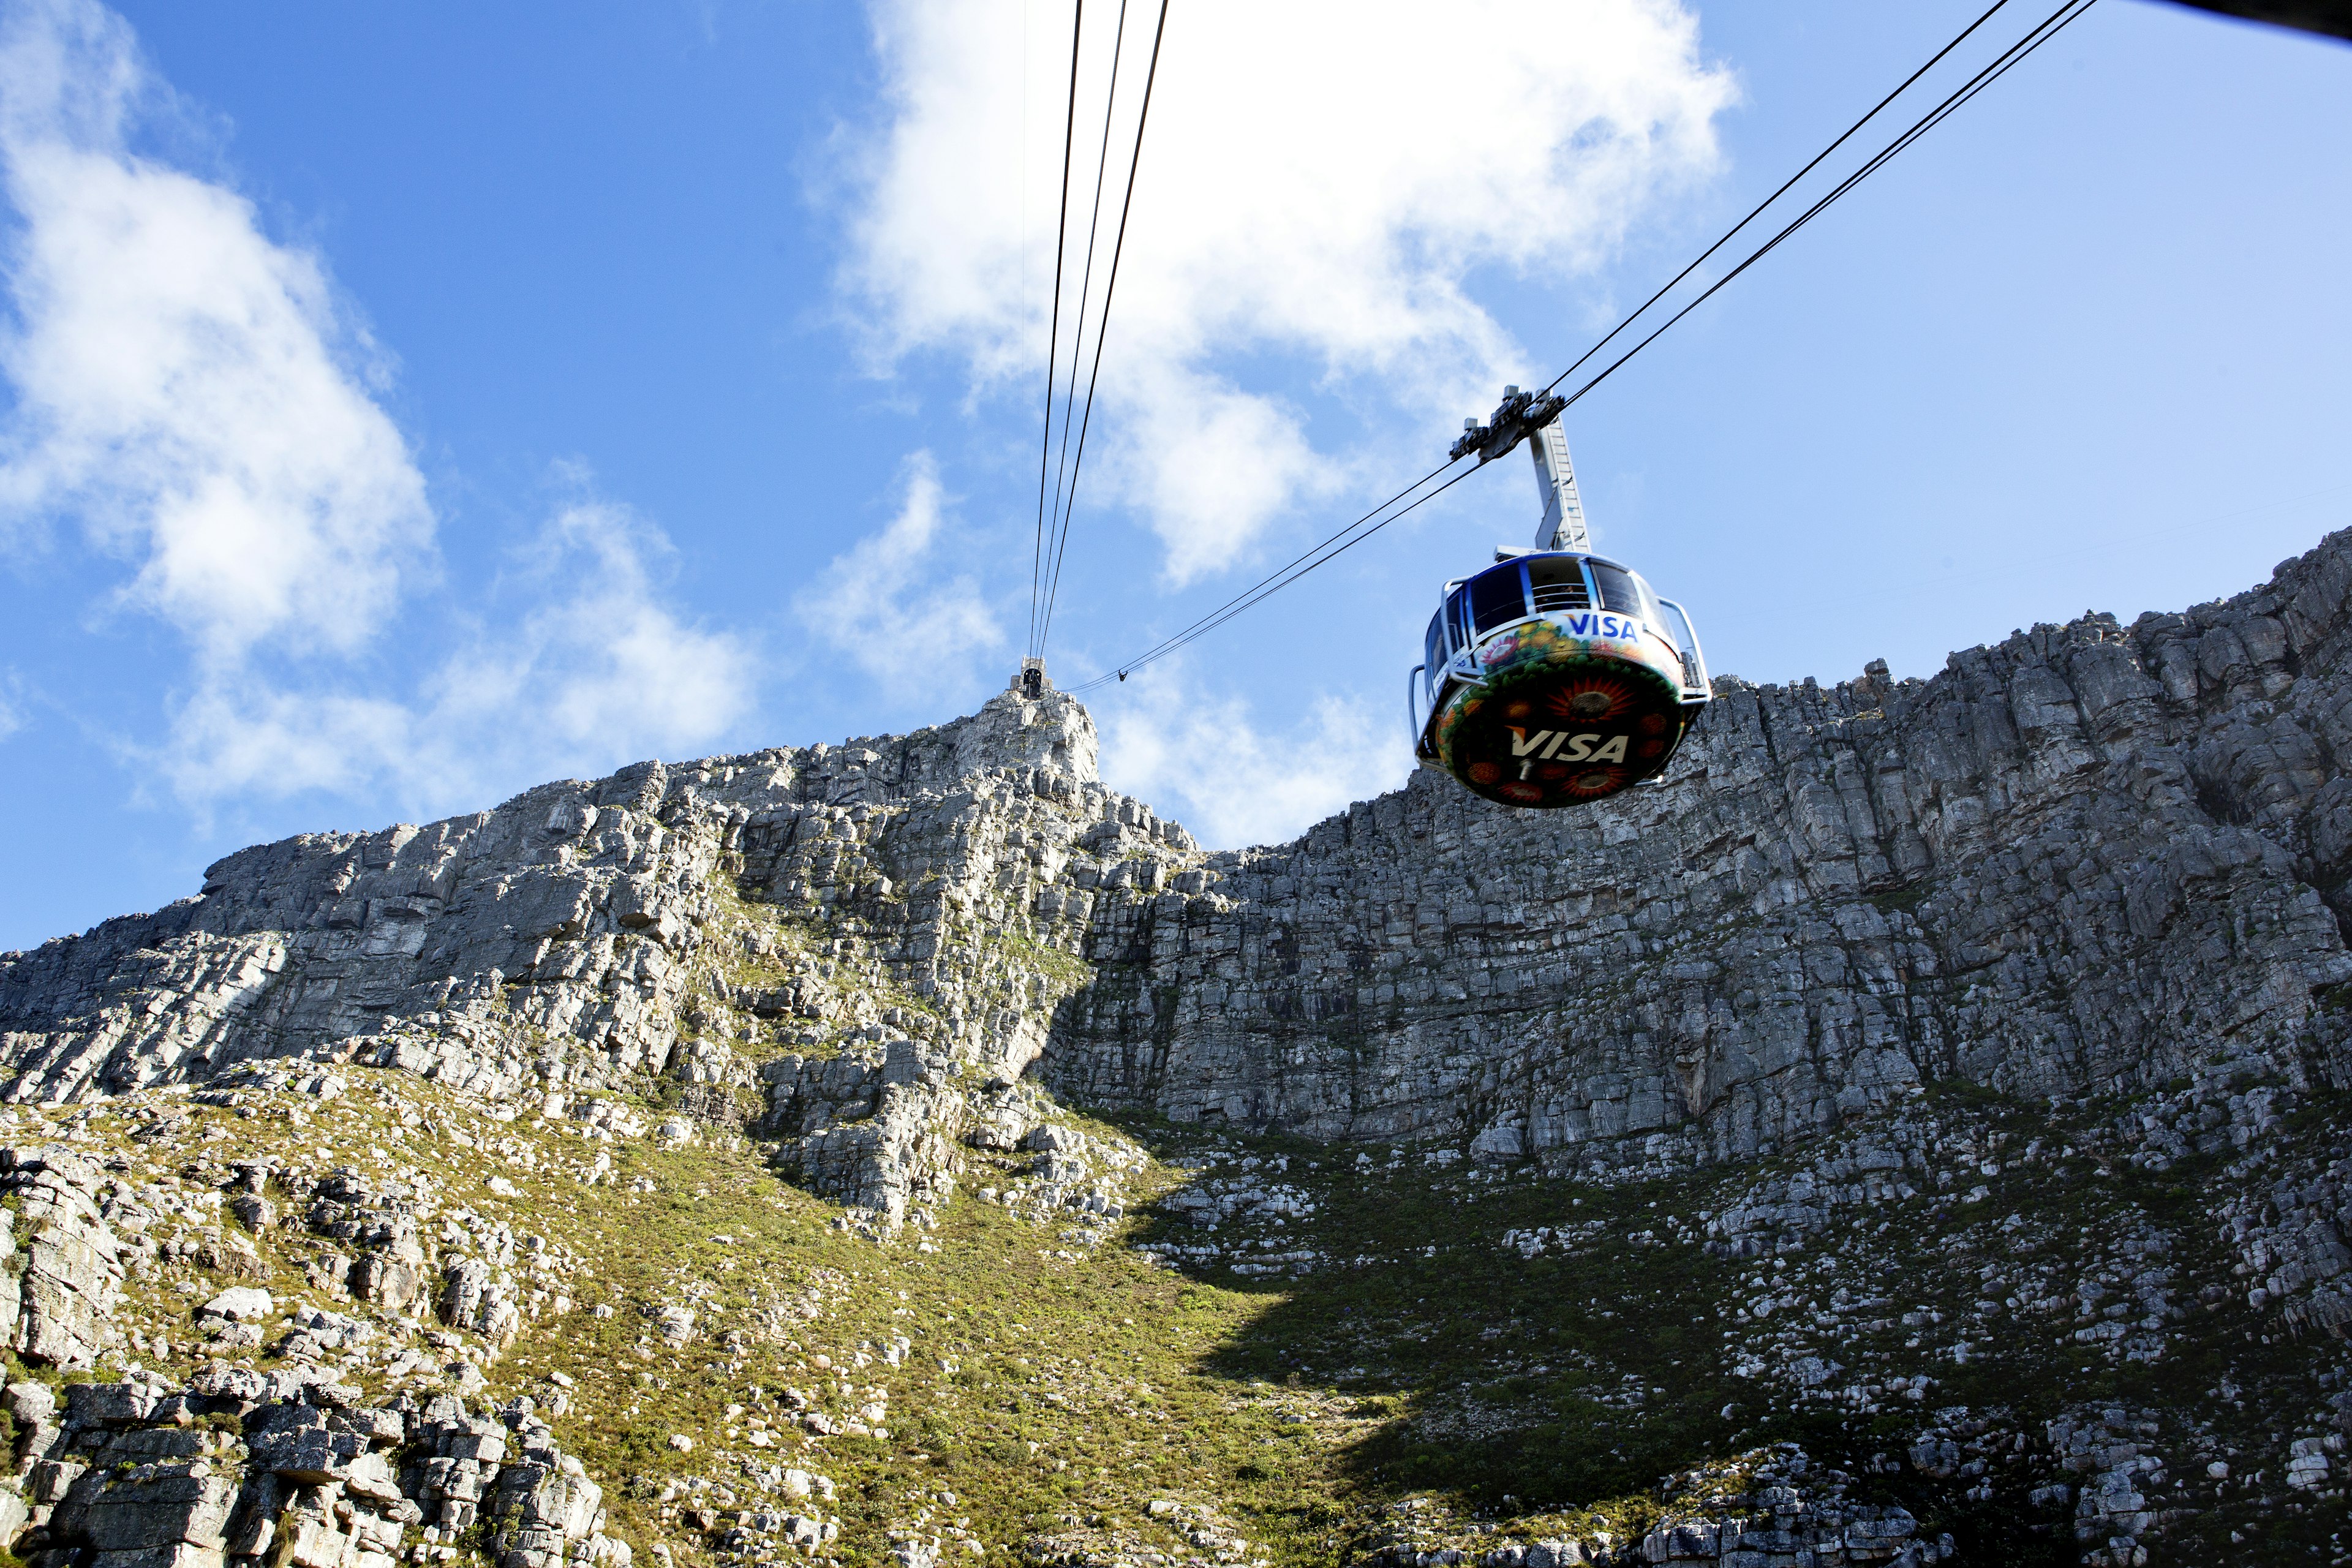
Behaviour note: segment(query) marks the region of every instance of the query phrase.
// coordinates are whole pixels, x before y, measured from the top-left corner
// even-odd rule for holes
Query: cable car
[[[1693,622],[1679,603],[1660,597],[1630,566],[1591,552],[1559,414],[1562,400],[1512,388],[1486,426],[1471,420],[1453,456],[1477,452],[1483,465],[1529,439],[1546,510],[1534,549],[1499,546],[1492,567],[1448,584],[1426,635],[1424,660],[1409,673],[1408,709],[1418,762],[1445,772],[1478,795],[1506,805],[1541,809],[1582,805],[1660,778],[1712,696],[1704,658]]]

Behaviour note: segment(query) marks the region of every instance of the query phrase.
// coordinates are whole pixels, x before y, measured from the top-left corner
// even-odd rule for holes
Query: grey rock
[[[297,1495],[297,1487],[266,1471],[248,1475],[224,1531],[226,1551],[232,1556],[251,1557],[266,1552],[276,1538],[278,1518]]]
[[[380,1252],[367,1252],[353,1260],[346,1275],[349,1291],[359,1299],[398,1311],[406,1310],[423,1295],[424,1281],[416,1266]]]
[[[314,1192],[306,1216],[311,1232],[361,1250],[340,1269],[329,1268],[329,1276],[360,1300],[404,1311],[425,1294],[425,1255],[413,1196],[399,1185],[377,1185],[353,1170],[334,1171]]]
[[[321,1485],[342,1480],[353,1460],[367,1450],[367,1440],[352,1432],[330,1429],[323,1414],[314,1407],[299,1405],[270,1407],[299,1413],[263,1425],[259,1417],[247,1425],[247,1444],[252,1464],[290,1481],[304,1485]]]
[[[13,1346],[26,1358],[74,1372],[90,1367],[104,1345],[105,1323],[121,1291],[121,1244],[92,1200],[102,1174],[86,1160],[63,1148],[0,1148],[0,1191],[16,1199],[24,1230],[21,1276],[13,1293],[0,1279],[0,1321],[11,1328]]]
[[[66,1389],[68,1424],[78,1426],[123,1426],[146,1423],[167,1392],[162,1384],[136,1380],[114,1384],[69,1384]]]
[[[593,784],[552,784],[488,812],[373,834],[311,835],[235,854],[210,868],[200,896],[0,961],[0,1060],[16,1071],[10,1099],[51,1103],[152,1083],[205,1079],[243,1061],[306,1055],[355,1038],[369,1042],[365,1059],[493,1093],[547,1079],[592,1085],[667,1067],[679,1044],[688,959],[703,947],[719,859],[741,855],[777,898],[898,921],[908,877],[885,871],[884,830],[953,833],[953,820],[1015,803],[1072,801],[1092,809],[1072,830],[1090,826],[1106,807],[1152,843],[1190,841],[1092,784],[1095,736],[1083,710],[1062,697],[1037,705],[1005,697],[970,719],[906,737],[746,754],[677,769],[644,763]],[[1026,976],[1016,975],[950,1026],[967,1049],[1035,1055],[1043,1022],[1011,1019]],[[1026,915],[1027,896],[1009,906],[992,887],[985,841],[962,871],[924,893],[921,925],[993,905],[1000,921]],[[761,1010],[826,1016],[840,1002],[810,971],[782,994],[757,997]],[[572,1047],[548,1060],[532,1030]]]
[[[146,1551],[184,1543],[217,1552],[225,1544],[224,1530],[237,1491],[236,1479],[198,1460],[142,1466],[107,1480],[88,1502],[84,1531],[92,1545],[100,1552]]]
[[[478,1259],[462,1258],[446,1265],[438,1307],[441,1321],[452,1327],[476,1332],[501,1345],[510,1344],[522,1321],[513,1280]]]
[[[1110,899],[1087,936],[1098,978],[1066,1008],[1045,1065],[1048,1080],[1087,1098],[1147,1104],[1180,1119],[1287,1127],[1329,1138],[1472,1138],[1524,1127],[1528,1151],[1555,1169],[1620,1157],[1633,1137],[1668,1134],[1697,1159],[1732,1158],[1896,1102],[1930,1079],[1962,1079],[2027,1095],[2145,1090],[2250,1032],[2291,1080],[2343,1071],[2346,1026],[2313,998],[2352,974],[2330,901],[2340,876],[2320,833],[2324,767],[2273,767],[2290,735],[2324,744],[2344,726],[2327,674],[2346,654],[2347,543],[2339,537],[2240,601],[2127,628],[2096,616],[1958,656],[1935,680],[1758,689],[1728,681],[1671,782],[1579,813],[1507,814],[1427,774],[1282,847],[1210,857],[1208,892]],[[2181,644],[2292,605],[2288,638],[2302,671],[2279,686],[2263,738],[2247,738],[2229,685],[2205,679],[2174,699],[2147,674]],[[2252,945],[2218,938],[2222,929],[2261,931]]]
[[[57,1394],[45,1384],[24,1381],[7,1384],[5,1392],[5,1408],[12,1418],[21,1425],[45,1426],[51,1420],[58,1407]]]
[[[27,1493],[37,1504],[55,1504],[66,1498],[76,1481],[85,1473],[89,1467],[73,1460],[42,1460],[34,1467],[27,1479]]]
[[[237,1322],[257,1322],[267,1320],[276,1309],[273,1298],[268,1290],[250,1287],[235,1287],[221,1292],[205,1302],[200,1310],[202,1314]]]
[[[11,1096],[50,1100],[332,1046],[484,1091],[616,1082],[630,1072],[671,1071],[704,1098],[756,1082],[805,1181],[886,1217],[940,1190],[960,1140],[1000,1135],[948,1079],[966,1066],[1190,1120],[1363,1140],[1450,1139],[1487,1163],[1533,1159],[1556,1171],[1657,1156],[1661,1136],[1684,1162],[1738,1158],[1902,1102],[1928,1080],[1961,1079],[2025,1095],[2145,1091],[2246,1040],[2289,1083],[2333,1082],[2345,1070],[2347,1019],[2313,998],[2352,976],[2336,908],[2352,877],[2352,787],[2329,771],[2352,716],[2333,696],[2345,650],[2352,549],[2338,536],[2237,599],[2126,626],[2097,615],[1956,655],[1934,679],[1758,688],[1730,679],[1668,783],[1573,813],[1507,813],[1426,773],[1281,846],[1202,857],[1180,830],[1094,782],[1092,722],[1066,697],[999,696],[972,717],[914,735],[632,768],[425,827],[292,839],[222,860],[196,899],[0,961],[0,1058],[19,1069]],[[714,878],[842,933],[823,953],[724,925]],[[686,977],[720,942],[752,943],[764,975],[685,1017]],[[746,1029],[824,1040],[753,1075],[725,1042]],[[869,979],[922,1005],[878,1005]]]
[[[1050,1153],[1081,1154],[1086,1147],[1086,1137],[1074,1129],[1052,1124],[1037,1126],[1022,1142],[1021,1147],[1033,1151]]]
[[[434,1511],[446,1528],[465,1529],[499,1470],[505,1428],[470,1419],[454,1398],[367,1410],[345,1399],[257,1403],[246,1417],[243,1445],[208,1427],[182,1426],[193,1401],[272,1391],[244,1383],[259,1375],[218,1366],[196,1387],[179,1393],[152,1379],[113,1385],[73,1384],[68,1427],[105,1454],[106,1465],[44,1460],[32,1468],[27,1494],[47,1517],[32,1540],[41,1550],[91,1553],[89,1562],[113,1565],[220,1563],[225,1554],[303,1568],[375,1568],[400,1556],[404,1531]],[[584,1561],[625,1563],[626,1548],[601,1535],[601,1496],[577,1462],[563,1456],[542,1426],[524,1429],[533,1478],[553,1473],[560,1485],[520,1492],[515,1519],[526,1529],[551,1524],[559,1561],[567,1543],[578,1542]],[[412,1443],[425,1450],[457,1449],[462,1457],[436,1454],[404,1473],[394,1469],[397,1452]],[[313,1310],[302,1315],[315,1328],[354,1322]],[[315,1399],[329,1392],[320,1384],[306,1390]]]
[[[567,1541],[585,1540],[593,1531],[602,1510],[602,1489],[585,1478],[560,1473],[546,1475],[528,1495],[520,1513],[526,1528],[551,1529]]]
[[[790,1126],[813,1184],[888,1215],[937,1178],[949,1155],[914,1122],[962,1111],[931,1082],[965,1065],[1013,1079],[1045,1049],[1054,999],[1069,991],[1099,889],[1157,889],[1197,850],[1182,830],[1094,781],[1094,727],[1082,707],[1057,693],[1034,704],[1007,693],[969,718],[912,735],[626,769],[597,783],[551,784],[489,812],[371,835],[312,835],[232,855],[212,868],[199,897],[0,960],[0,1063],[16,1071],[7,1097],[55,1103],[149,1083],[201,1080],[268,1059],[327,1055],[409,1069],[471,1092],[506,1096],[629,1083],[652,1071],[681,1079],[689,1114],[726,1122],[739,1089],[763,1086],[724,1040],[729,1030],[813,1036],[834,1049],[800,1058],[803,1072],[766,1086],[771,1125]],[[849,956],[807,952],[717,919],[739,888],[856,931]],[[723,940],[787,977],[718,986],[716,1001],[687,1007],[688,982]],[[832,1134],[835,1123],[874,1118],[891,1086],[919,1092],[862,1133]],[[869,964],[916,1005],[878,1005],[862,978]],[[314,1211],[314,1227],[354,1222]]]
[[[1004,1203],[1090,1218],[1119,1212],[1118,1140],[1083,1141],[1052,1121],[1038,1087],[1201,1125],[1404,1144],[1484,1184],[1518,1166],[1612,1177],[1790,1155],[1727,1174],[1722,1205],[1689,1228],[1721,1258],[1763,1260],[1885,1205],[1990,1200],[1997,1174],[1920,1142],[1922,1089],[1938,1082],[2131,1106],[2101,1153],[2155,1174],[2193,1153],[2241,1158],[2221,1215],[2251,1307],[2288,1335],[2352,1322],[2351,1163],[2263,1168],[2268,1140],[2352,1068],[2352,782],[2336,764],[2352,742],[2352,537],[2336,536],[2248,595],[2126,626],[2096,615],[1955,655],[1933,679],[1759,687],[1729,679],[1669,782],[1570,814],[1507,813],[1425,773],[1284,844],[1216,854],[1095,779],[1092,720],[1067,697],[998,697],[974,716],[911,735],[628,768],[426,826],[303,837],[223,858],[194,898],[0,959],[0,1057],[10,1100],[46,1103],[266,1072],[326,1097],[351,1059],[571,1117],[608,1089],[668,1079],[677,1140],[759,1133],[809,1185],[884,1224],[923,1222],[972,1149],[1037,1155]],[[330,1568],[396,1548],[408,1512],[460,1529],[494,1515],[509,1568],[616,1555],[530,1407],[487,1425],[437,1401],[404,1435],[412,1474],[387,1479],[391,1439],[320,1367],[220,1368],[190,1391],[245,1409],[254,1514],[223,1529],[278,1563]],[[0,1329],[27,1359],[79,1371],[102,1351],[126,1250],[100,1208],[105,1173],[65,1146],[2,1149]],[[264,1227],[277,1190],[344,1262],[321,1274],[394,1311],[429,1299],[445,1324],[503,1345],[520,1325],[513,1251],[432,1252],[407,1193],[349,1171],[299,1194],[256,1162],[236,1167],[232,1213]],[[160,1415],[175,1390],[81,1384],[26,1479],[74,1542],[96,1495],[145,1473],[164,1510],[208,1457]],[[1668,1517],[1653,1536],[1658,1559],[1837,1552],[1846,1561],[1934,1560],[1908,1514],[1843,1504],[1815,1521],[1777,1510],[1795,1468],[1738,1516]],[[2109,1272],[2047,1284],[2057,1341],[2116,1362],[2154,1359],[2179,1303],[2164,1237],[2117,1220]],[[2050,1426],[2081,1540],[2137,1539],[2157,1519],[2153,1440],[2084,1411]],[[1929,1377],[1853,1373],[1814,1348],[1740,1369],[1813,1398],[1921,1402]],[[1262,1169],[1169,1195],[1199,1229],[1298,1214],[1297,1194]],[[1925,1478],[1975,1481],[1965,1449],[1941,1426],[1891,1448]],[[310,1355],[355,1348],[332,1314],[309,1315],[289,1345]],[[1942,1316],[1891,1285],[1871,1321],[1925,1331]],[[260,1268],[234,1230],[196,1243],[206,1268]],[[2313,1447],[2279,1461],[2312,1487],[2335,1481],[2336,1461]],[[102,1468],[79,1469],[86,1435],[138,1441]],[[1507,1237],[1527,1257],[1558,1246],[1571,1221]],[[1521,1548],[1517,1568],[1573,1560],[1549,1543]],[[1457,1551],[1400,1541],[1385,1562]]]

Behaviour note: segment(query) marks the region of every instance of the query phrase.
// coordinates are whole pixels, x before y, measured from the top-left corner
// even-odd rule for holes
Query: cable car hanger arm
[[[1449,449],[1449,458],[1457,460],[1475,453],[1480,466],[1507,455],[1523,440],[1529,443],[1543,512],[1534,542],[1536,550],[1590,551],[1590,538],[1565,435],[1559,419],[1569,400],[1546,390],[1530,392],[1507,385],[1502,401],[1486,424],[1465,419],[1465,433]]]

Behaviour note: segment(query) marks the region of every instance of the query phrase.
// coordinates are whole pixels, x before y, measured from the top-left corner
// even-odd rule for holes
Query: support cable
[[[1051,447],[1055,374],[1058,345],[1058,317],[1066,232],[1068,184],[1074,132],[1077,73],[1083,18],[1083,0],[1076,0],[1060,206],[1057,221],[1056,262],[1049,337],[1049,355],[1041,447],[1038,511],[1035,544],[1033,552],[1033,596],[1030,643],[1033,658],[1040,617],[1045,534],[1045,476]]]
[[[1095,352],[1067,493],[1063,501],[1057,536],[1051,551],[1051,568],[1045,591],[1044,621],[1037,637],[1037,655],[1041,658],[1051,625],[1088,431],[1108,322],[1129,220],[1168,12],[1168,0],[1161,0],[1116,239],[1101,313],[1097,325]]]
[[[1823,149],[1634,310],[1539,391],[1548,394],[1688,277],[1803,178],[2008,4],[2009,0],[1997,1]]]
[[[1563,400],[1572,405],[1687,314],[2086,12],[2096,0],[2068,0],[1966,81],[1724,276]],[[1472,466],[1386,516],[1381,514],[1446,470],[1441,467],[1250,587],[1113,671],[1069,689],[1075,694],[1120,680],[1207,634],[1441,494],[1484,464]],[[1628,326],[1768,206],[2007,3],[1998,2],[1777,191],[1544,388],[1547,394]]]
[[[1062,403],[1062,421],[1056,458],[1053,500],[1046,513],[1045,538],[1052,541],[1064,512],[1064,486],[1068,475],[1075,400],[1075,382],[1084,353],[1087,306],[1090,299],[1092,265],[1096,252],[1102,197],[1107,177],[1108,142],[1112,128],[1128,0],[1120,0],[1102,132],[1097,156],[1097,174],[1091,209],[1074,342]],[[1055,552],[1050,542],[1046,547],[1044,577],[1051,582]],[[1032,653],[1042,657],[1045,628],[1042,619]],[[1050,619],[1051,588],[1046,589],[1045,619]],[[1097,342],[1108,319],[1106,310],[1097,328]]]
[[[1440,466],[1276,570],[1112,672],[1068,689],[1076,693],[1126,679],[1129,674],[1172,652],[1346,550],[1477,469],[1475,464],[1384,519],[1381,515],[1455,465],[1452,462]]]
[[[2096,0],[2066,0],[2059,8],[1946,99],[1755,251],[1563,400],[1563,406],[1574,404],[1665,331],[1896,155],[2088,10]]]

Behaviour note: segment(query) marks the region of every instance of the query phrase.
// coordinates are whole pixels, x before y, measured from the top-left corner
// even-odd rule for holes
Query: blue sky
[[[0,140],[7,206],[0,591],[0,948],[192,893],[212,858],[254,839],[472,810],[551,775],[913,727],[968,710],[1011,675],[1027,621],[1044,324],[1069,11],[1057,5],[0,5]],[[1764,681],[1935,671],[1948,651],[2096,607],[2128,616],[2233,594],[2352,517],[2342,452],[2352,323],[2341,280],[2352,224],[2352,49],[2136,0],[2109,0],[1674,331],[1574,410],[1569,431],[1598,540],[1693,608],[1717,670]],[[1506,380],[1544,381],[1980,8],[1592,0],[1543,11],[1370,5],[1267,8],[1184,0],[1172,14],[1049,661],[1066,682],[1098,673],[1428,467]],[[1171,662],[1099,697],[1105,773],[1223,845],[1277,837],[1404,776],[1400,690],[1437,584],[1533,529],[1533,481],[1515,458]],[[1096,5],[1083,79],[1097,102],[1113,6]],[[1121,66],[1132,97],[1151,15],[1138,0]]]

